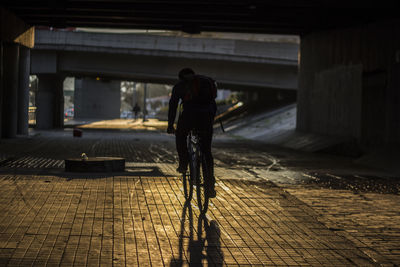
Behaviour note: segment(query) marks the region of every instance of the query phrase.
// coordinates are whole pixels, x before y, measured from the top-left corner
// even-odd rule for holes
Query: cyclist
[[[168,121],[168,127],[167,132],[171,134],[175,133],[176,137],[176,147],[179,159],[179,164],[177,171],[181,173],[185,173],[188,166],[189,158],[186,139],[190,131],[194,128],[198,129],[201,142],[201,148],[204,154],[208,166],[210,166],[210,173],[204,177],[207,195],[211,198],[216,196],[214,185],[215,185],[213,159],[211,151],[211,145],[212,139],[214,118],[216,113],[216,104],[215,100],[217,92],[216,84],[214,80],[206,76],[199,75],[189,68],[184,68],[179,73],[179,82],[173,88],[171,97],[169,102]],[[181,100],[183,110],[179,115],[176,132],[174,128],[174,123],[179,100]]]

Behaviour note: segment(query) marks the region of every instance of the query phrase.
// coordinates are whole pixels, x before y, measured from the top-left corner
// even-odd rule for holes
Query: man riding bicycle
[[[211,151],[214,118],[216,113],[216,103],[215,101],[217,90],[216,84],[214,80],[206,76],[198,75],[190,68],[184,68],[179,73],[179,82],[173,88],[171,97],[169,102],[168,123],[168,127],[167,132],[171,134],[175,133],[176,137],[176,144],[179,160],[179,166],[176,170],[181,173],[185,173],[189,162],[189,158],[186,139],[189,133],[193,129],[198,130],[201,141],[201,149],[204,153],[207,164],[210,168],[210,172],[205,179],[208,197],[215,197],[216,193],[214,188],[215,184],[213,159]],[[179,115],[176,132],[174,128],[174,123],[179,100],[181,100],[183,110]]]

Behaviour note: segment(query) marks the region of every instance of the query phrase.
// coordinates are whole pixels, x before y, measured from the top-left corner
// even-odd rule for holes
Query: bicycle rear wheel
[[[206,213],[208,206],[209,199],[207,195],[207,190],[205,180],[205,176],[206,176],[208,172],[207,163],[206,163],[204,155],[202,155],[201,158],[202,159],[198,158],[197,165],[196,188],[197,196],[197,202],[201,213]]]

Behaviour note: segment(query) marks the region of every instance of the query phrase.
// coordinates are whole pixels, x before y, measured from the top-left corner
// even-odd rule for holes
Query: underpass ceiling
[[[177,30],[189,33],[198,33],[202,31],[291,34],[297,34],[301,35],[312,31],[351,26],[392,19],[399,17],[395,8],[378,9],[370,6],[361,6],[353,4],[349,1],[319,0],[274,0],[254,1],[244,0],[240,1],[212,0],[128,0],[122,1],[102,0],[88,0],[34,1],[4,0],[0,5],[13,12],[27,23],[34,26],[47,26],[59,28],[72,27],[85,27],[143,29]]]

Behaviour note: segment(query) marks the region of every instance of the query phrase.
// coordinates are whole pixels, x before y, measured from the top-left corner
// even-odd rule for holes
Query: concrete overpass
[[[62,82],[65,76],[86,77],[101,77],[111,82],[104,83],[93,80],[86,80],[76,83],[75,100],[75,116],[81,118],[114,118],[119,115],[120,99],[119,85],[118,80],[131,80],[139,82],[147,82],[173,84],[177,82],[177,74],[182,67],[191,66],[196,72],[213,77],[218,81],[220,88],[243,90],[258,90],[273,89],[296,90],[297,84],[297,71],[298,43],[271,43],[255,41],[184,37],[147,34],[125,34],[89,32],[63,31],[37,30],[35,34],[35,46],[31,52],[31,67],[30,72],[39,76],[39,89],[37,93],[36,102],[37,109],[36,118],[38,128],[49,128],[62,126],[62,111],[63,103]]]
[[[95,1],[30,2],[14,0],[2,2],[0,10],[1,25],[8,25],[1,28],[0,36],[1,44],[1,86],[2,137],[13,137],[24,120],[20,115],[25,112],[26,101],[19,102],[26,94],[25,86],[19,86],[26,84],[29,48],[33,47],[34,32],[30,25],[37,25],[59,27],[94,27],[179,30],[192,34],[205,31],[244,32],[286,34],[297,34],[301,37],[298,92],[298,106],[297,129],[306,132],[353,138],[357,144],[367,149],[400,146],[400,95],[399,91],[400,77],[400,16],[394,5],[376,9],[371,3],[362,4],[331,0],[318,2],[288,0],[283,2],[275,1],[243,1],[237,2],[211,1],[147,1],[145,5],[140,1],[129,1],[117,2],[109,0]]]
[[[208,38],[197,38],[143,34],[121,34],[63,31],[37,30],[35,34],[35,46],[31,53],[31,74],[62,74],[72,76],[96,76],[145,82],[173,84],[177,81],[177,72],[184,67],[189,66],[198,72],[215,78],[222,88],[245,90],[272,88],[297,90],[298,44],[294,43],[271,43],[255,41],[235,40]]]

